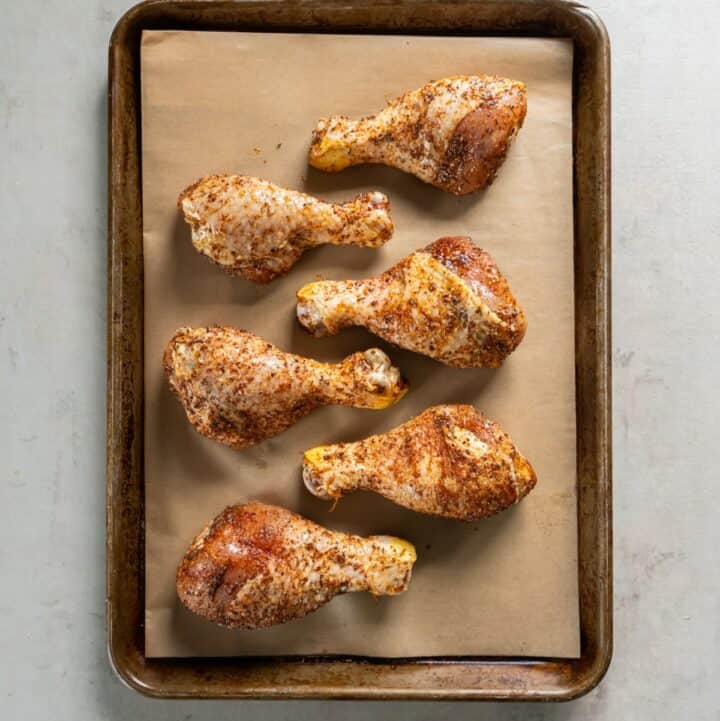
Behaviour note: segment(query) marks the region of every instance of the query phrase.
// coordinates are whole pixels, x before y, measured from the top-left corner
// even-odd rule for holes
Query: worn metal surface
[[[333,698],[569,699],[587,692],[601,679],[611,658],[612,643],[611,510],[610,476],[610,287],[609,46],[604,28],[594,14],[576,3],[554,0],[483,0],[476,2],[403,2],[335,4],[318,0],[296,4],[229,2],[172,2],[152,0],[129,11],[117,25],[110,44],[108,367],[108,495],[107,499],[108,645],[114,667],[127,683],[145,693],[162,697],[310,697]],[[577,411],[578,415],[579,541],[582,657],[577,661],[544,659],[444,658],[396,660],[345,658],[211,659],[144,659],[142,635],[143,602],[142,355],[142,244],[138,122],[139,104],[139,36],[145,28],[332,31],[461,34],[499,34],[572,37],[575,44],[575,122],[574,131]]]

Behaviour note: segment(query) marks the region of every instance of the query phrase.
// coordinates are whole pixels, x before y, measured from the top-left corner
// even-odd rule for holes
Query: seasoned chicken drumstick
[[[306,487],[317,497],[336,500],[344,494],[357,490],[375,491],[398,504],[419,512],[464,520],[475,520],[494,514],[520,501],[536,485],[536,475],[505,432],[469,405],[445,405],[430,408],[411,420],[385,434],[373,436],[359,442],[317,447],[304,454],[303,477]]]
[[[339,594],[366,590],[374,595],[394,595],[407,590],[416,556],[414,547],[405,540],[388,536],[371,536],[366,538],[327,530],[296,514],[282,508],[258,503],[249,503],[227,508],[199,534],[190,547],[177,571],[176,584],[178,595],[188,609],[216,623],[230,627],[248,629],[262,628],[300,618],[317,609]]]
[[[489,185],[505,159],[509,146],[522,125],[526,112],[526,91],[523,83],[491,76],[455,76],[427,84],[396,99],[376,115],[354,121],[341,115],[321,120],[314,131],[309,158],[310,165],[320,170],[335,172],[352,165],[367,163],[382,163],[415,175],[422,180],[457,195],[467,194]]]
[[[353,354],[337,364],[328,364],[284,352],[251,333],[227,327],[180,328],[165,349],[164,365],[171,387],[185,408],[189,421],[200,434],[237,449],[252,445],[283,431],[317,407],[330,404],[379,409],[393,404],[406,393],[407,385],[385,354],[376,348]]]
[[[393,234],[393,225],[389,215],[389,201],[383,194],[376,192],[361,194],[351,201],[340,204],[326,203],[306,194],[281,188],[267,181],[247,176],[217,175],[202,178],[181,193],[177,203],[191,227],[192,241],[196,249],[229,272],[255,282],[265,283],[289,270],[308,248],[323,244],[349,244],[371,247],[382,246]]]
[[[377,335],[404,348],[424,354],[455,367],[498,367],[523,339],[526,329],[526,319],[498,268],[488,253],[475,247],[468,237],[446,237],[437,240],[425,248],[410,255],[377,277],[358,281],[323,281],[307,284],[298,291],[297,315],[300,323],[315,336],[334,334],[345,327],[355,325],[364,326]]]

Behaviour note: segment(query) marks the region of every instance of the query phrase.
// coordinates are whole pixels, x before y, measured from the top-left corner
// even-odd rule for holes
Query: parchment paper
[[[145,31],[142,43],[142,162],[144,229],[146,393],[146,651],[148,656],[359,654],[375,656],[500,655],[578,656],[579,642],[576,541],[571,104],[572,45],[562,40],[286,35]],[[245,632],[221,629],[187,612],[176,599],[174,571],[193,536],[226,505],[252,499],[281,504],[331,528],[362,534],[389,533],[411,539],[419,553],[409,592],[377,601],[365,593],[340,596],[315,614],[273,629]],[[294,320],[295,290],[315,278],[358,278],[379,273],[405,255],[443,235],[468,234],[494,256],[528,315],[529,327],[525,341],[500,370],[458,370],[389,346],[360,329],[319,340],[309,338]],[[197,435],[168,387],[160,365],[163,348],[179,325],[230,324],[252,330],[286,350],[333,362],[354,351],[377,345],[387,351],[411,382],[411,392],[392,409],[377,411],[333,407],[317,411],[280,436],[240,453]],[[335,511],[305,491],[300,478],[301,453],[311,446],[358,439],[394,427],[431,405],[447,402],[472,403],[508,431],[538,472],[539,485],[521,504],[491,519],[471,525],[413,514],[367,492],[343,498]],[[332,175],[310,170],[305,157],[315,120],[336,112],[356,117],[378,111],[388,99],[445,75],[475,73],[501,74],[528,84],[528,119],[494,185],[483,194],[458,199],[397,171],[379,166],[356,168]],[[390,196],[396,236],[381,250],[329,247],[312,251],[286,276],[264,287],[229,277],[194,250],[176,205],[177,194],[200,175],[219,172],[251,174],[331,200],[347,199],[364,190],[377,189]]]

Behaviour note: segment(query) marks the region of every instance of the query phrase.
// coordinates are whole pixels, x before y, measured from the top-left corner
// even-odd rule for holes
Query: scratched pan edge
[[[117,23],[109,45],[107,426],[106,579],[107,646],[111,664],[122,681],[145,695],[163,698],[300,698],[522,700],[555,701],[574,699],[593,689],[604,675],[612,657],[611,362],[610,353],[610,50],[606,29],[596,15],[583,5],[563,0],[480,0],[476,2],[399,2],[335,4],[327,0],[289,4],[274,2],[208,2],[149,0],[130,9]],[[143,275],[139,117],[140,34],[146,29],[491,36],[570,37],[574,42],[573,125],[575,324],[579,559],[581,658],[574,659],[461,656],[397,659],[339,656],[149,659],[144,656]]]

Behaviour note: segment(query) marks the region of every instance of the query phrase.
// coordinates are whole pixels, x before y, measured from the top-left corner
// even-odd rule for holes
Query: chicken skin
[[[392,431],[356,442],[317,447],[304,453],[303,478],[307,489],[319,498],[337,500],[344,494],[359,490],[374,491],[402,506],[418,512],[468,521],[477,520],[499,512],[520,501],[536,485],[536,476],[528,461],[523,457],[506,433],[470,405],[443,405],[430,408]]]
[[[232,175],[216,175],[202,178],[181,193],[177,203],[191,229],[192,241],[196,249],[230,273],[258,283],[265,283],[288,271],[308,248],[324,244],[350,244],[369,247],[380,247],[394,234],[387,197],[378,192],[364,193],[343,204],[330,204],[300,192],[283,189],[267,181],[252,177]]]
[[[239,450],[282,432],[318,406],[332,404],[374,409],[384,408],[398,401],[407,391],[407,384],[385,354],[376,348],[353,354],[337,364],[329,364],[284,352],[251,333],[228,327],[180,328],[166,347],[163,360],[170,386],[181,402],[193,427],[202,435]]]
[[[526,331],[526,319],[498,268],[488,253],[478,248],[466,237],[445,237],[410,255],[377,277],[354,281],[321,281],[308,284],[298,291],[297,317],[300,323],[316,337],[335,334],[346,326],[363,326],[380,337],[403,348],[424,354],[454,367],[499,367],[503,361],[520,343]]]
[[[457,195],[463,195],[485,188],[492,182],[524,120],[527,107],[524,83],[492,76],[455,76],[427,84],[417,90],[404,94],[375,115],[357,120],[336,116],[321,120],[314,131],[308,162],[320,171],[335,172],[356,164],[381,163],[412,174],[425,182]]]
[[[246,629],[262,628],[300,618],[317,609],[339,594],[366,590],[375,596],[400,594],[408,588],[416,552],[409,542],[390,536],[361,537],[328,530],[284,508],[258,503],[248,503],[227,508],[198,535],[186,553],[177,571],[176,586],[179,598],[189,610],[223,626]]]

